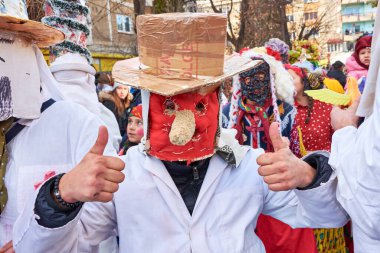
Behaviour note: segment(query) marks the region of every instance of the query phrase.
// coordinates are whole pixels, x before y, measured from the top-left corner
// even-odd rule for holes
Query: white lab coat
[[[126,178],[115,195],[113,201],[105,204],[99,203],[86,203],[77,217],[63,227],[52,229],[39,226],[33,211],[34,201],[31,201],[15,225],[14,236],[14,245],[17,253],[30,252],[53,252],[57,253],[68,252],[72,253],[83,252],[75,248],[84,240],[95,245],[112,234],[113,229],[117,228],[120,238],[120,252],[137,253],[204,253],[208,252],[229,253],[256,253],[265,252],[263,245],[254,232],[258,216],[262,213],[273,216],[295,227],[340,227],[347,222],[347,215],[335,199],[336,180],[334,176],[326,183],[317,188],[305,191],[271,192],[257,171],[256,157],[263,151],[250,149],[238,167],[229,166],[219,155],[213,155],[192,215],[188,211],[177,188],[161,161],[156,158],[143,154],[141,146],[130,148],[125,158],[126,166],[124,171]]]
[[[359,115],[368,117],[364,123],[357,129],[353,127],[347,127],[335,132],[333,136],[331,155],[329,162],[336,171],[338,178],[337,198],[342,205],[349,214],[352,220],[355,253],[365,253],[380,252],[380,57],[380,20],[377,19],[373,38],[371,64],[368,75],[365,88],[358,111]],[[380,8],[378,8],[377,17],[380,17]]]
[[[0,247],[12,239],[12,227],[18,216],[22,211],[27,201],[32,198],[36,187],[45,180],[47,176],[66,172],[76,166],[94,144],[96,140],[99,126],[103,124],[94,114],[90,113],[81,106],[70,102],[58,101],[43,112],[39,119],[19,122],[27,126],[7,145],[9,153],[9,160],[7,166],[5,177],[5,182],[8,192],[8,201],[4,210],[0,217]],[[106,150],[106,154],[111,155],[116,155],[115,151],[109,144]]]

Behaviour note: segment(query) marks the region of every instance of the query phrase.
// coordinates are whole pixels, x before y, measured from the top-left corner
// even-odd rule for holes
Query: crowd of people
[[[90,62],[90,55],[86,47],[88,8],[79,0],[63,5],[58,1],[47,0],[45,24],[28,20],[25,2],[21,0],[8,0],[0,10],[0,253],[25,252],[96,252],[105,253],[128,252],[184,252],[353,253],[376,252],[380,250],[379,145],[380,141],[379,124],[379,41],[380,21],[376,23],[374,35],[358,38],[354,51],[345,64],[337,60],[327,71],[303,55],[293,64],[289,63],[289,45],[274,37],[260,48],[246,49],[225,56],[226,17],[218,14],[171,14],[138,16],[136,23],[140,55],[136,58],[116,62],[112,73],[96,73]],[[51,64],[48,68],[39,47],[50,46]],[[153,45],[160,45],[165,57],[152,50]],[[197,51],[188,45],[189,41],[197,44]],[[200,70],[197,66],[208,66],[212,62],[216,65]],[[164,28],[157,29],[156,22],[166,24]],[[187,33],[195,27],[203,32]],[[183,68],[193,61],[197,67]],[[171,36],[179,31],[185,31],[179,36]]]

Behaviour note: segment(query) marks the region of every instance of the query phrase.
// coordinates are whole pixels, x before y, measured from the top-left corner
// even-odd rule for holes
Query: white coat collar
[[[209,166],[195,205],[193,212],[193,218],[191,217],[183,200],[174,182],[161,160],[158,159],[147,154],[143,167],[148,171],[154,175],[153,178],[160,192],[170,208],[173,209],[173,213],[180,219],[186,218],[187,225],[189,224],[192,218],[195,219],[202,211],[204,204],[201,203],[208,203],[214,193],[222,174],[229,165],[218,155],[215,155],[211,158]],[[178,215],[182,213],[182,217]],[[198,209],[202,209],[199,212]]]

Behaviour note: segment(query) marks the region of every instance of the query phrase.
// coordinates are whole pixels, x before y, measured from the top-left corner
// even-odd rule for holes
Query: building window
[[[294,16],[292,15],[288,15],[287,17],[287,21],[290,22],[294,22]]]
[[[314,3],[320,1],[318,0],[304,0],[304,3]]]
[[[342,52],[342,43],[331,43],[333,44],[328,44],[328,52]]]
[[[304,16],[305,20],[314,20],[318,18],[318,12],[310,12],[308,13],[304,13]]]
[[[117,24],[117,28],[118,32],[131,33],[133,33],[133,27],[132,20],[130,17],[123,15],[121,15],[117,14],[116,17]]]

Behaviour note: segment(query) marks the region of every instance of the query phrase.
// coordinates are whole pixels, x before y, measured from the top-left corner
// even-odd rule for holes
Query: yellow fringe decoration
[[[345,253],[346,251],[345,243],[344,234],[343,228],[337,228],[329,229],[321,228],[319,229],[314,229],[314,233],[317,245],[317,249],[319,253]]]
[[[302,132],[300,126],[297,126],[298,133],[299,137],[300,149],[300,153],[303,158],[306,154],[307,156],[307,151],[303,143],[302,134]]]

